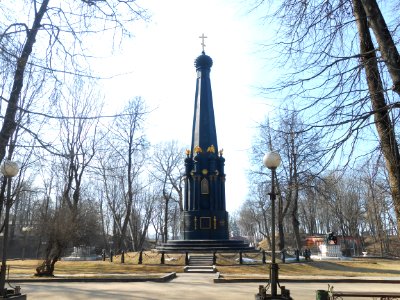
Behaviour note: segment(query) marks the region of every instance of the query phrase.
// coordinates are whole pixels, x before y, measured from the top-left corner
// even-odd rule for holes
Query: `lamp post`
[[[27,236],[31,230],[34,228],[31,226],[24,226],[23,228],[22,226],[22,231],[24,235],[23,242],[22,254],[21,257],[22,255],[22,260],[26,259],[25,258],[26,242]]]
[[[11,205],[12,204],[11,197],[11,186],[12,178],[18,174],[19,170],[18,164],[14,162],[9,160],[5,160],[1,166],[0,171],[3,175],[7,181],[7,193],[5,201],[6,208],[5,210],[4,229],[2,251],[2,262],[0,272],[0,296],[7,297],[7,291],[5,288],[6,266],[7,256],[8,233],[9,227],[9,217]]]
[[[257,293],[255,298],[259,300],[270,299],[285,299],[289,300],[291,299],[289,290],[286,290],[284,286],[281,287],[281,295],[278,295],[277,289],[278,281],[279,276],[278,273],[279,268],[276,262],[275,247],[275,204],[276,196],[275,189],[276,171],[277,167],[281,164],[281,158],[278,152],[272,151],[265,154],[263,158],[263,162],[264,166],[271,170],[272,174],[271,181],[271,191],[269,194],[271,202],[271,234],[272,232],[271,246],[272,250],[271,255],[271,261],[269,269],[270,271],[270,281],[267,287],[260,286],[258,295]],[[267,294],[266,290],[270,287],[271,294]]]

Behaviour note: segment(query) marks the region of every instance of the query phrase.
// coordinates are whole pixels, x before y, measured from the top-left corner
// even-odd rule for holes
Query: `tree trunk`
[[[266,211],[261,204],[261,206],[260,204],[262,210],[263,220],[265,232],[264,236],[267,240],[268,245],[270,248],[271,244],[271,239],[270,232],[267,219]]]
[[[392,87],[393,91],[400,95],[400,56],[384,18],[378,5],[376,0],[361,0],[363,7],[367,17],[368,23],[373,31],[378,44],[380,53],[381,53],[393,82],[393,86]]]
[[[63,249],[62,245],[56,240],[54,239],[50,239],[48,243],[48,245],[46,249],[46,257],[42,264],[36,268],[36,271],[35,276],[54,276],[54,271],[56,262],[60,260]]]
[[[284,217],[283,206],[282,197],[279,196],[278,199],[279,199],[278,202],[278,230],[279,238],[278,247],[281,252],[285,247],[284,227],[283,223],[284,221]],[[272,234],[275,234],[273,231]]]
[[[168,211],[169,201],[168,197],[165,197],[165,205],[164,218],[163,235],[163,241],[165,244],[168,240]]]
[[[4,118],[3,126],[0,131],[0,162],[2,161],[5,155],[6,149],[10,139],[17,126],[15,119],[16,113],[18,109],[18,103],[23,85],[26,66],[33,49],[33,44],[35,43],[37,34],[41,24],[40,24],[48,6],[49,0],[44,0],[41,5],[35,16],[35,18],[31,29],[27,31],[26,41],[20,55],[17,60],[17,66],[14,75],[13,84]]]
[[[299,189],[298,176],[299,176],[297,172],[297,152],[296,154],[294,135],[293,131],[291,132],[291,136],[290,143],[291,147],[290,151],[293,158],[293,184],[289,187],[294,190],[290,195],[294,195],[292,201],[293,201],[292,220],[292,224],[295,237],[296,245],[297,249],[301,249],[302,245],[301,240],[299,227],[300,223],[298,219],[298,209]]]
[[[354,13],[357,23],[360,41],[360,50],[365,69],[366,77],[371,100],[372,107],[374,112],[374,119],[380,141],[380,144],[385,161],[388,174],[390,187],[395,211],[397,218],[397,226],[400,230],[400,166],[398,162],[400,161],[400,156],[393,125],[392,124],[383,91],[383,87],[377,61],[375,50],[369,30],[366,14],[360,0],[353,0],[354,9]]]
[[[298,204],[297,206],[298,200],[296,199],[294,199],[294,207],[292,213],[292,224],[295,238],[296,244],[297,249],[301,249],[302,245],[301,240],[299,227],[300,223],[298,219],[298,214],[297,210]]]

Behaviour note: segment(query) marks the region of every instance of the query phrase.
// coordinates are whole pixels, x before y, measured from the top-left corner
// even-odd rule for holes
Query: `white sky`
[[[247,182],[246,171],[249,167],[247,151],[256,132],[255,127],[257,122],[261,121],[268,112],[267,100],[257,95],[257,86],[268,81],[268,68],[263,60],[256,55],[257,43],[266,37],[255,16],[248,15],[244,9],[244,4],[238,5],[232,0],[141,0],[142,6],[150,10],[153,19],[147,24],[136,23],[133,29],[135,37],[124,45],[121,53],[103,64],[109,73],[130,73],[105,82],[106,89],[111,91],[105,99],[117,99],[107,103],[110,108],[115,108],[116,101],[124,103],[130,98],[140,96],[145,100],[148,106],[155,109],[148,118],[147,134],[152,145],[162,141],[177,140],[185,147],[190,148],[196,80],[196,72],[194,66],[194,60],[202,51],[200,35],[204,33],[207,37],[205,51],[214,61],[211,71],[211,79],[219,149],[223,148],[226,161],[226,198],[227,210],[231,213],[236,210],[245,199],[247,192]]]

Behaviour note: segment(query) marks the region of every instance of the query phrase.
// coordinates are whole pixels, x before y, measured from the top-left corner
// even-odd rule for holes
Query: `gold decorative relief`
[[[215,153],[215,149],[214,145],[212,145],[208,147],[207,150],[208,153]]]
[[[194,149],[194,152],[197,154],[202,153],[202,151],[201,147],[197,145]]]

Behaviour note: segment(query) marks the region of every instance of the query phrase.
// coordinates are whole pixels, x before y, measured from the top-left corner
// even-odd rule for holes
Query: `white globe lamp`
[[[5,177],[13,177],[17,175],[19,171],[19,167],[17,163],[9,160],[6,160],[1,164],[0,171]]]
[[[279,153],[275,151],[271,151],[271,152],[266,153],[263,158],[263,164],[269,169],[276,169],[281,163],[281,157]]]

